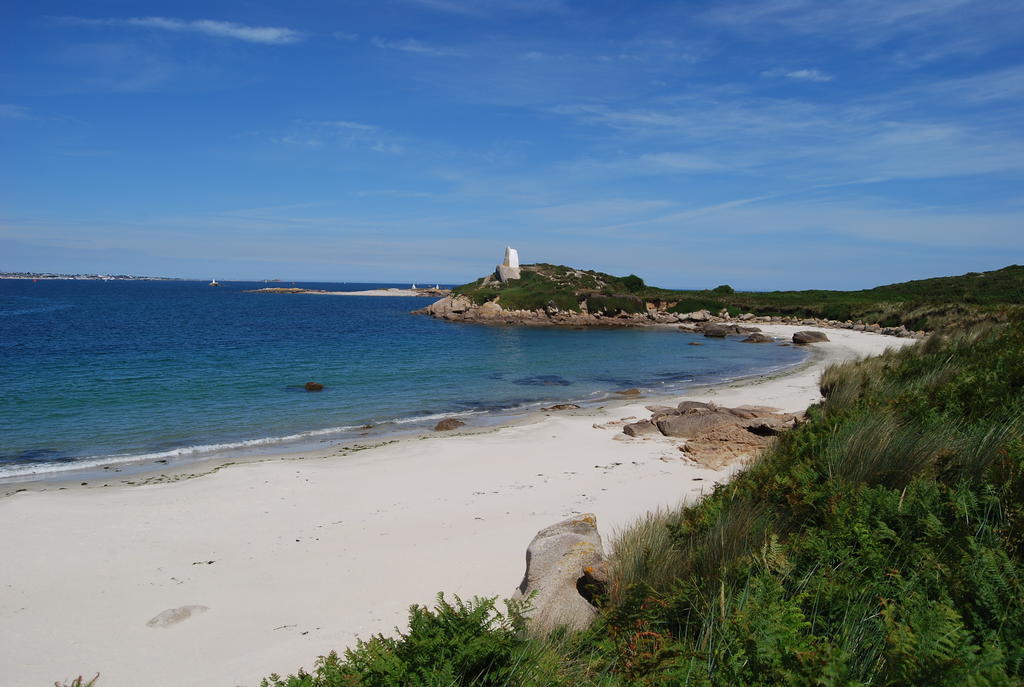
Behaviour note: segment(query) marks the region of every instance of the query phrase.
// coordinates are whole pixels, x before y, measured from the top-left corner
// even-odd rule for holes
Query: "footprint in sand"
[[[187,605],[176,608],[164,610],[146,623],[148,627],[157,627],[166,628],[184,621],[191,617],[194,614],[202,613],[209,610],[207,606],[199,605]]]

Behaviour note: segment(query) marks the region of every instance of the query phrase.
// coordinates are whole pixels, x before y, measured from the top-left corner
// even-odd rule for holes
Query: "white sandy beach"
[[[322,295],[349,296],[403,297],[420,296],[428,296],[419,290],[394,288],[388,288],[386,289],[376,289],[360,291],[325,291]]]
[[[438,590],[461,595],[510,595],[523,574],[525,548],[538,529],[576,513],[594,512],[605,538],[646,511],[698,496],[730,473],[710,471],[688,462],[668,439],[631,439],[621,433],[621,418],[648,416],[646,398],[597,410],[556,412],[536,422],[482,432],[402,441],[340,457],[337,448],[230,466],[208,475],[163,485],[32,489],[0,500],[0,551],[0,662],[5,686],[28,687],[100,671],[99,687],[253,686],[271,672],[287,673],[311,664],[316,656],[352,644],[355,638],[403,626],[409,603],[430,603]],[[817,381],[823,367],[833,361],[870,355],[914,341],[844,330],[825,330],[832,342],[813,345],[813,362],[789,374],[702,390],[687,397],[727,405],[758,404],[796,412],[819,399]],[[165,628],[146,626],[160,612],[186,606],[207,608]],[[764,332],[784,338],[805,327],[763,325]]]

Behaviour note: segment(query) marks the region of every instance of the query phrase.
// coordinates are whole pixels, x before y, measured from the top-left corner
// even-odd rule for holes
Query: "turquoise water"
[[[694,336],[669,329],[586,329],[488,327],[446,322],[408,313],[431,302],[421,298],[254,294],[242,292],[264,284],[228,283],[217,289],[198,282],[0,281],[0,479],[141,459],[195,459],[226,451],[359,437],[369,423],[375,435],[432,425],[440,417],[459,414],[470,426],[558,401],[598,402],[615,390],[633,387],[666,394],[691,386],[777,369],[800,362],[804,354],[795,348],[742,344],[736,339],[699,339],[704,346],[687,346]],[[306,287],[351,290],[397,285],[301,284]],[[325,384],[324,392],[310,393],[301,387],[308,380]]]

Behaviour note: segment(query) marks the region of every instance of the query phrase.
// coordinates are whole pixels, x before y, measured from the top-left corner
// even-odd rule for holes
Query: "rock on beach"
[[[574,630],[584,630],[597,615],[597,608],[581,593],[592,586],[599,586],[606,581],[606,560],[602,541],[596,526],[596,516],[588,513],[564,520],[539,531],[526,549],[526,572],[513,597],[520,599],[530,598],[534,610],[529,614],[530,630],[536,635],[546,635],[558,627],[564,626]]]
[[[799,331],[794,333],[792,339],[793,343],[802,345],[821,342],[828,342],[829,340],[826,334],[823,332],[811,330],[804,331]]]

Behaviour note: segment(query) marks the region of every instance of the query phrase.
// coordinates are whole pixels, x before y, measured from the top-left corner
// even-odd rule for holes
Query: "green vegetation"
[[[584,301],[589,311],[609,314],[643,312],[648,305],[681,314],[703,309],[716,313],[725,308],[733,315],[743,312],[765,315],[860,321],[888,326],[904,325],[909,329],[933,330],[954,324],[968,324],[985,321],[1005,321],[1010,313],[1024,309],[1024,267],[1012,266],[995,271],[906,282],[857,291],[829,291],[823,290],[756,292],[737,292],[729,285],[721,285],[709,290],[681,291],[649,287],[636,274],[624,277],[548,264],[523,265],[521,279],[502,284],[492,278],[483,278],[455,289],[453,293],[466,295],[478,304],[496,300],[506,309],[538,310],[553,306],[565,311],[579,312]]]
[[[315,674],[269,679],[266,687],[353,687],[423,685],[646,685],[1020,685],[1024,680],[1024,322],[1015,316],[1010,323],[928,339],[919,345],[863,361],[834,366],[821,378],[825,401],[809,410],[807,421],[783,436],[759,462],[693,506],[648,515],[615,541],[611,585],[598,601],[602,613],[590,630],[539,640],[525,635],[519,608],[498,615],[491,599],[451,605],[440,598],[435,611],[413,607],[409,631],[394,639],[374,638],[345,653],[321,658]]]

